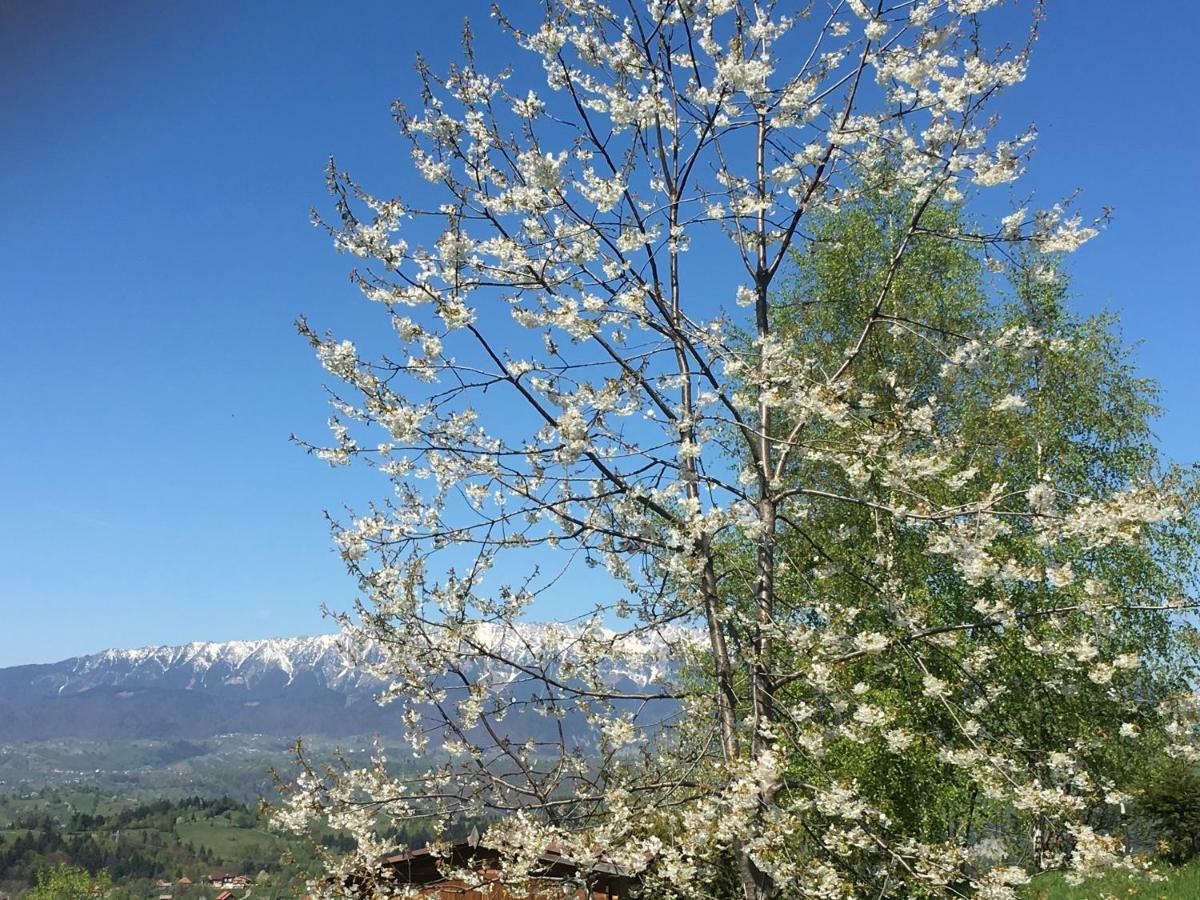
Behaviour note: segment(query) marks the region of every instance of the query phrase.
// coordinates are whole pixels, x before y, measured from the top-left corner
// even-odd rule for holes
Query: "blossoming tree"
[[[1169,622],[1184,600],[1107,574],[1120,553],[1153,551],[1185,513],[1188,499],[1172,480],[1141,469],[1082,484],[1058,452],[1040,452],[1029,387],[1077,348],[1053,323],[982,318],[951,327],[903,286],[943,247],[963,248],[989,272],[1019,263],[1035,284],[1055,279],[1055,260],[1097,233],[1061,204],[970,229],[945,212],[1019,176],[1033,136],[995,137],[991,101],[1023,78],[1038,15],[1018,45],[988,41],[988,20],[1011,32],[1015,13],[990,0],[754,5],[727,0],[552,0],[537,24],[493,16],[542,73],[533,91],[519,68],[486,75],[466,40],[464,59],[443,77],[422,65],[422,108],[396,115],[424,184],[408,199],[370,193],[331,164],[337,247],[367,261],[354,280],[390,317],[398,350],[376,357],[300,323],[326,368],[346,385],[334,393],[333,445],[313,449],[334,465],[362,461],[392,483],[388,499],[336,527],[336,538],[363,591],[359,610],[342,618],[351,650],[386,683],[424,767],[401,779],[386,764],[302,772],[278,821],[296,829],[321,821],[354,834],[358,849],[332,864],[324,889],[403,894],[378,867],[388,820],[484,821],[484,842],[505,854],[504,877],[521,881],[550,843],[581,864],[604,858],[639,874],[649,896],[695,897],[1011,896],[1033,866],[1088,870],[1127,861],[1119,838],[1083,815],[1125,797],[1089,755],[1088,733],[1007,728],[1035,683],[1058,695],[1100,697],[1127,738],[1152,728],[1172,755],[1192,753],[1185,680],[1145,680],[1141,621]],[[881,194],[891,204],[877,257],[834,322],[804,326],[780,283],[791,259],[818,238],[818,223]],[[888,807],[885,788],[842,764],[851,747],[868,747],[904,766],[933,761],[969,785],[993,821],[1017,822],[1028,840],[982,852],[978,829],[923,831]],[[535,627],[542,598],[594,566],[608,573],[584,614],[570,623]],[[1027,467],[1001,467],[987,428],[964,427],[964,401],[1004,433],[1029,435]]]

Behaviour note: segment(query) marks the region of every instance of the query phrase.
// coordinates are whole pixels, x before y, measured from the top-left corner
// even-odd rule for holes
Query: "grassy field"
[[[1200,900],[1200,863],[1195,861],[1185,866],[1161,871],[1167,877],[1161,881],[1152,881],[1146,878],[1133,878],[1123,874],[1115,874],[1074,887],[1068,885],[1061,875],[1048,875],[1037,878],[1031,884],[1025,895],[1030,900],[1106,900],[1112,898],[1138,898],[1142,900]]]
[[[283,852],[283,845],[275,835],[258,829],[239,827],[219,821],[181,822],[176,827],[175,832],[181,842],[189,843],[198,848],[206,848],[219,858],[227,860],[238,860],[247,854],[259,857],[269,853],[278,856]]]

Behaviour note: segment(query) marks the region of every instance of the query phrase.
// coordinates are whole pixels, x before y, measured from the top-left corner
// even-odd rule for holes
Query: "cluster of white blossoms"
[[[934,332],[896,308],[892,287],[916,241],[934,239],[929,212],[1020,176],[1031,135],[995,136],[990,102],[1025,76],[1029,46],[987,48],[987,18],[1018,13],[988,0],[813,5],[729,0],[553,0],[539,23],[496,18],[544,73],[545,89],[513,88],[520,67],[486,76],[473,53],[443,78],[423,67],[422,107],[397,113],[428,206],[375,197],[331,165],[337,247],[369,262],[353,277],[393,320],[396,351],[368,360],[351,343],[300,326],[338,387],[331,446],[312,448],[335,464],[361,460],[389,480],[391,495],[335,532],[363,599],[342,624],[407,726],[414,759],[401,779],[382,756],[366,769],[307,770],[294,784],[278,823],[300,831],[319,821],[352,834],[358,845],[312,891],[408,896],[381,868],[380,822],[411,819],[441,830],[480,820],[509,880],[527,880],[550,844],[579,863],[616,862],[660,897],[801,897],[1014,896],[1032,869],[1058,867],[1084,874],[1125,860],[1119,840],[1081,823],[1121,793],[1089,764],[1088,734],[1048,747],[1012,727],[1014,703],[1077,696],[1114,711],[1113,728],[1126,743],[1166,721],[1173,755],[1189,755],[1193,728],[1186,701],[1140,693],[1138,650],[1122,643],[1123,623],[1148,605],[1103,582],[1103,553],[1140,545],[1182,513],[1179,500],[1161,484],[1120,484],[1104,496],[1081,496],[1047,467],[1022,484],[981,476],[992,448],[974,446],[949,411],[969,397],[1015,432],[1032,426],[1030,385],[1004,382],[1004,367],[1072,352],[1069,341],[1027,325],[959,334]],[[847,338],[817,354],[796,354],[774,293],[790,255],[811,240],[810,220],[842,210],[880,186],[907,211]],[[865,772],[847,774],[847,761],[862,752],[971,785],[971,808],[1021,825],[1025,837],[978,853],[979,833],[920,834]],[[1070,252],[1096,233],[1060,206],[1038,214],[1022,208],[970,240],[994,257]],[[530,636],[542,595],[573,587],[580,566],[606,570],[610,586],[572,627]],[[908,384],[901,370],[870,386],[861,375],[868,354],[894,345],[934,357],[932,384]]]

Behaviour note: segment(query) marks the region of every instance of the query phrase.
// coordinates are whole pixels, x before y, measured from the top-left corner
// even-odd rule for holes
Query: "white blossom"
[[[1136,689],[1155,669],[1123,618],[1161,611],[1108,572],[1109,553],[1148,552],[1191,508],[1171,479],[1081,479],[1075,454],[1044,443],[1042,370],[1077,351],[1070,339],[1011,318],[930,328],[897,299],[915,249],[956,240],[984,267],[1032,249],[1046,255],[1027,270],[1034,281],[1058,281],[1061,255],[1097,235],[1068,205],[1016,210],[969,230],[943,234],[932,215],[1022,176],[1034,133],[1004,135],[991,104],[1026,75],[1028,47],[990,31],[992,0],[925,0],[887,10],[852,0],[821,16],[726,0],[611,5],[601,0],[553,0],[546,9],[495,12],[521,60],[484,73],[478,50],[442,76],[422,65],[420,108],[396,113],[419,184],[408,199],[374,195],[331,164],[334,247],[355,257],[354,281],[393,325],[381,352],[299,325],[332,380],[328,446],[302,445],[331,464],[359,463],[387,481],[385,496],[334,525],[336,547],[360,586],[360,606],[339,618],[348,646],[404,726],[412,769],[399,779],[383,753],[365,767],[304,768],[277,818],[281,828],[351,836],[349,854],[323,853],[329,875],[312,894],[337,897],[394,851],[378,826],[419,820],[440,832],[480,820],[504,881],[527,883],[548,847],[583,864],[623,865],[644,880],[645,895],[701,900],[752,874],[746,896],[1011,898],[1028,877],[1029,843],[1042,863],[1085,873],[1127,862],[1117,836],[1083,823],[1124,788],[1089,760],[1090,743],[1158,734],[1178,758],[1196,757],[1193,703]],[[916,768],[979,792],[980,808],[1021,836],[1012,842],[910,834],[874,779],[853,780],[846,759],[882,760],[902,773]],[[792,267],[825,250],[818,227],[881,196],[888,202],[888,251],[841,274],[863,295],[826,328],[830,296],[792,297],[783,289]],[[1023,733],[1010,709],[1058,697],[1112,714],[1112,727]],[[1011,434],[1021,464],[1004,461],[981,432]],[[449,877],[454,861],[432,854]]]

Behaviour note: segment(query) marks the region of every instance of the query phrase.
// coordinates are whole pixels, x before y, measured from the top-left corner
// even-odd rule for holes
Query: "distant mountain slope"
[[[97,739],[200,738],[221,734],[250,733],[287,736],[373,734],[392,735],[401,733],[398,711],[374,704],[372,697],[383,685],[351,663],[340,650],[337,635],[207,643],[114,650],[43,665],[27,665],[0,669],[0,743],[72,737]],[[642,668],[614,667],[613,682],[636,686],[655,681],[669,664],[662,655],[650,652]],[[547,626],[531,624],[522,628],[522,638],[536,646]]]
[[[395,733],[395,711],[380,708],[370,700],[379,683],[354,668],[338,649],[335,635],[311,637],[112,650],[44,665],[30,665],[0,669],[0,741],[40,740],[63,737],[103,739],[148,738],[200,738],[222,733],[314,734]]]
[[[75,694],[103,687],[135,689],[150,688],[209,691],[232,689],[247,696],[274,695],[287,688],[299,689],[324,688],[342,693],[369,694],[380,685],[354,668],[339,648],[337,635],[247,641],[197,642],[176,646],[155,646],[128,650],[110,649],[94,655],[75,657],[54,664],[22,666],[0,669],[0,693],[29,691],[43,696]]]

